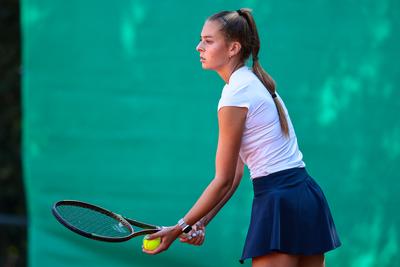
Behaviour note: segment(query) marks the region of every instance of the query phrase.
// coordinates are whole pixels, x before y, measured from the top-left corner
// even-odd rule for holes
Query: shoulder
[[[245,66],[244,66],[233,73],[230,78],[229,83],[225,85],[222,92],[218,107],[218,111],[222,106],[232,106],[245,107],[251,110],[253,106],[257,106],[257,103],[262,100],[264,94],[266,94],[262,84],[252,70]]]
[[[242,97],[253,90],[251,88],[257,83],[258,79],[252,71],[247,67],[243,67],[238,70],[234,72],[230,78],[229,83],[224,86],[222,93],[222,97],[236,96],[240,96]]]
[[[242,88],[247,87],[254,83],[254,82],[259,81],[257,77],[249,67],[245,66],[241,68],[234,72],[230,78],[229,85],[226,86],[233,90]]]

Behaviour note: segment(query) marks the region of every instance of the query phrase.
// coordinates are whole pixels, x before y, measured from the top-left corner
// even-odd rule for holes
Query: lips
[[[205,58],[201,56],[200,57],[200,61],[205,61]]]

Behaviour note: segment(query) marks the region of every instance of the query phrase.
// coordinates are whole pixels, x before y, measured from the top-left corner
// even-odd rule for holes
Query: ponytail
[[[274,101],[279,117],[280,124],[283,134],[288,137],[289,135],[289,130],[288,123],[284,108],[283,107],[281,102],[278,98],[276,94],[275,83],[271,76],[264,70],[258,61],[259,60],[255,60],[254,62],[253,60],[253,71],[255,74],[257,76],[267,89],[271,95]]]
[[[253,71],[269,92],[273,99],[276,106],[279,117],[280,125],[283,133],[287,138],[289,135],[289,130],[287,118],[283,107],[281,102],[278,98],[276,94],[276,88],[275,83],[271,76],[263,69],[259,62],[258,55],[260,48],[260,41],[256,25],[253,17],[251,13],[251,9],[243,8],[236,11],[240,16],[244,17],[247,22],[249,26],[252,37],[250,42],[253,65],[252,67]],[[243,60],[247,59],[248,55]]]

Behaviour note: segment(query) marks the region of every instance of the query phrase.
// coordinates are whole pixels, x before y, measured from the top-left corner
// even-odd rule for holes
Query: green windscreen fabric
[[[29,267],[104,266],[185,266],[193,267],[238,266],[250,216],[253,192],[247,171],[237,192],[207,228],[206,241],[201,247],[188,246],[177,241],[164,253],[153,257],[141,252],[141,237],[122,243],[105,243],[78,236],[60,225],[51,214],[51,207],[56,200],[75,199],[92,203],[134,219],[158,225],[172,225],[187,212],[213,177],[215,152],[217,141],[217,105],[224,82],[213,71],[202,71],[196,47],[204,20],[217,11],[249,7],[253,9],[261,40],[260,62],[277,82],[277,89],[288,107],[308,170],[324,190],[333,213],[343,246],[327,255],[327,266],[400,266],[398,254],[400,244],[399,181],[398,166],[400,162],[400,84],[399,51],[400,2],[395,0],[337,1],[209,1],[198,2],[169,0],[163,1],[126,0],[120,1],[80,1],[22,0],[23,50],[23,159],[29,221]]]

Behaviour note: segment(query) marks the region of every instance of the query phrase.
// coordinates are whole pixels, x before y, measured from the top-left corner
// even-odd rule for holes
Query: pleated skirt
[[[278,252],[297,255],[308,255],[321,254],[334,249],[341,245],[327,201],[320,187],[308,173],[305,168],[294,168],[277,172],[266,176],[253,179],[254,197],[252,207],[251,220],[241,259],[240,260],[241,264],[246,259],[265,255],[272,252]]]

